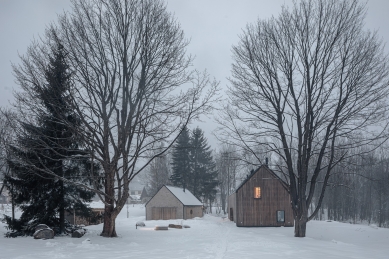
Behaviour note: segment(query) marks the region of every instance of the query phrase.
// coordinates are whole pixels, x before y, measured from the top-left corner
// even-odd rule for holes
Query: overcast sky
[[[194,64],[195,68],[201,70],[205,69],[224,86],[228,84],[227,79],[230,75],[231,59],[231,46],[238,42],[238,36],[247,23],[255,22],[258,18],[263,19],[279,15],[282,4],[290,4],[292,0],[168,0],[168,10],[174,13],[191,42],[187,51],[196,57]],[[55,22],[58,14],[70,9],[70,0],[0,0],[0,104],[3,108],[13,101],[12,92],[18,88],[14,81],[12,73],[11,63],[19,63],[18,53],[24,54],[32,39],[44,34],[45,27],[51,22]],[[368,11],[366,19],[366,29],[376,30],[385,42],[389,45],[389,0],[371,0],[367,3]],[[200,124],[200,126],[206,132],[211,144],[215,144],[210,134],[215,127],[212,123]],[[198,124],[194,123],[191,128]],[[388,45],[386,48],[388,53]]]

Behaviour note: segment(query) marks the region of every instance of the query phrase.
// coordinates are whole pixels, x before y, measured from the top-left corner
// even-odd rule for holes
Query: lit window
[[[277,212],[277,222],[285,222],[285,211],[280,211],[282,210],[278,211]]]
[[[261,198],[261,188],[259,187],[255,187],[254,190],[254,198]]]

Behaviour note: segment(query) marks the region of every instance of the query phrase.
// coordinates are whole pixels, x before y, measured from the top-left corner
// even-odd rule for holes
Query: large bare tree
[[[230,141],[237,143],[249,150],[258,145],[267,145],[280,160],[281,169],[279,172],[284,180],[283,185],[290,193],[295,222],[295,237],[304,237],[306,233],[306,224],[319,210],[333,167],[348,155],[348,148],[364,145],[375,139],[384,137],[387,121],[385,113],[388,90],[388,58],[381,42],[375,32],[363,30],[366,8],[355,0],[303,0],[294,3],[291,8],[283,7],[281,14],[268,20],[259,20],[254,24],[248,25],[241,36],[239,44],[233,47],[233,60],[231,85],[229,92],[230,103],[223,114],[224,120],[220,120],[226,141],[228,136],[234,136]],[[322,180],[319,200],[311,215],[307,215],[320,175]]]
[[[129,194],[129,182],[156,157],[162,154],[169,148],[185,125],[200,114],[210,111],[210,103],[216,91],[217,83],[210,80],[207,74],[189,71],[192,58],[186,54],[187,41],[182,30],[161,0],[73,0],[73,11],[60,16],[58,24],[53,27],[69,55],[69,61],[74,71],[75,84],[74,93],[74,105],[80,116],[85,129],[83,139],[91,149],[94,159],[100,163],[104,172],[104,194],[98,193],[105,205],[104,226],[101,235],[107,237],[116,237],[115,219],[125,204]],[[147,152],[158,150],[153,157],[147,159]],[[162,140],[167,144],[165,148],[160,149]]]

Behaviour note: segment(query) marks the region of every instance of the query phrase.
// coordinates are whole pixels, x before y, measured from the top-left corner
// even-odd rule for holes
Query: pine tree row
[[[182,187],[184,190],[188,190],[205,203],[211,204],[216,199],[216,187],[218,186],[216,166],[212,156],[212,152],[210,146],[209,146],[202,130],[198,127],[191,132],[185,127],[182,131],[175,144],[173,147],[171,164],[172,168],[172,173],[170,180],[174,186]]]

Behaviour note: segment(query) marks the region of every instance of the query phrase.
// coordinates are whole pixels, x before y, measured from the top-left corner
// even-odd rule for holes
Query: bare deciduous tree
[[[224,120],[219,120],[226,137],[233,132],[236,139],[248,146],[256,145],[260,139],[282,160],[285,188],[290,192],[295,221],[295,237],[304,237],[306,233],[306,223],[315,216],[320,207],[332,169],[347,155],[348,148],[367,144],[374,139],[384,137],[387,122],[383,119],[388,92],[388,58],[376,33],[363,30],[364,18],[366,8],[355,0],[304,0],[295,4],[291,9],[284,7],[279,17],[268,20],[260,20],[256,23],[248,26],[241,36],[239,44],[233,47],[233,62],[231,85],[229,92],[230,102],[223,115]],[[320,191],[320,197],[312,214],[307,215],[320,174],[324,182]],[[342,144],[336,143],[339,138],[347,140]]]
[[[221,208],[225,215],[226,211],[226,206],[227,200],[229,195],[232,194],[236,187],[238,166],[239,166],[239,162],[241,158],[238,153],[235,146],[229,145],[223,145],[219,151],[216,155],[215,162],[216,160],[216,166],[218,173],[218,178],[220,194],[220,198]]]
[[[210,80],[207,74],[187,71],[193,59],[185,54],[188,43],[179,25],[171,14],[167,12],[165,4],[159,0],[133,0],[127,1],[105,0],[74,0],[73,5],[73,12],[62,15],[55,29],[68,53],[70,62],[74,70],[75,84],[74,104],[86,129],[82,136],[91,149],[95,160],[99,161],[104,172],[104,195],[99,195],[105,205],[103,237],[116,237],[115,219],[125,204],[129,194],[129,182],[156,157],[164,153],[175,140],[183,126],[201,113],[207,113],[211,108],[209,104],[216,91],[217,83]],[[165,148],[147,160],[147,152],[158,150],[162,141],[168,143]],[[208,85],[210,90],[204,93]]]

